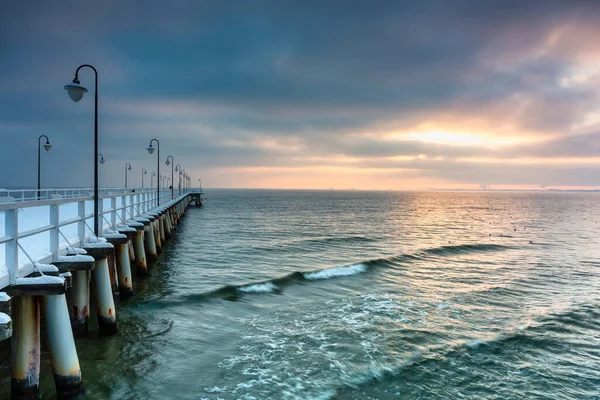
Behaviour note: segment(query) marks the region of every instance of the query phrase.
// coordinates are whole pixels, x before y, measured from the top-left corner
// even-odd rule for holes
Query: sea
[[[203,208],[190,208],[148,277],[137,277],[134,297],[117,305],[118,335],[102,338],[93,322],[89,336],[76,342],[88,399],[584,399],[600,399],[600,193],[525,192],[445,192],[237,190],[206,190]],[[56,398],[46,349],[42,361],[42,399]],[[9,393],[10,379],[5,365],[0,367],[1,398]]]

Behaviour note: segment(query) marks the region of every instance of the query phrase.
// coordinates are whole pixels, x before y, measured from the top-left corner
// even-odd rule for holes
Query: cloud
[[[77,105],[69,101],[62,88],[80,63],[92,63],[99,70],[101,150],[108,160],[104,167],[106,185],[117,186],[122,180],[121,166],[129,160],[137,170],[154,168],[155,160],[143,150],[152,136],[161,139],[161,154],[172,154],[176,160],[198,174],[217,173],[216,185],[243,184],[245,178],[257,186],[272,185],[286,173],[302,187],[311,182],[298,169],[312,173],[316,167],[337,177],[345,170],[347,174],[371,174],[374,187],[416,185],[420,182],[534,184],[572,181],[580,185],[597,183],[590,172],[600,120],[600,47],[594,39],[600,32],[600,4],[593,1],[389,1],[375,2],[260,1],[220,2],[180,1],[167,5],[158,1],[95,2],[66,0],[61,2],[24,1],[10,6],[0,17],[0,125],[0,166],[7,186],[33,183],[36,137],[43,133],[50,135],[56,147],[47,155],[48,185],[90,185],[93,100],[92,91]],[[81,71],[82,84],[93,88],[93,73]],[[224,170],[237,175],[229,179],[221,174]],[[568,158],[574,167],[556,162]]]

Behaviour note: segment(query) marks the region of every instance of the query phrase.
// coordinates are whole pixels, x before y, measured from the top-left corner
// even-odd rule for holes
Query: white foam
[[[270,282],[265,282],[267,283],[259,283],[241,287],[238,290],[242,292],[249,293],[271,293],[279,289],[276,285]]]
[[[359,274],[365,272],[367,269],[366,265],[362,264],[358,264],[349,266],[341,267],[336,267],[315,272],[308,273],[304,273],[304,278],[310,280],[319,280],[328,279],[336,277],[351,276]]]

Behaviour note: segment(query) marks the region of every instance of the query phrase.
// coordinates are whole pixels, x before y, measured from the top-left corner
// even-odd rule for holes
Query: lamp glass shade
[[[64,86],[64,89],[66,89],[68,93],[68,94],[72,101],[77,102],[81,100],[83,96],[84,93],[88,91],[89,90],[79,84],[74,82],[72,82]]]
[[[166,163],[167,166],[170,165],[170,160],[168,159],[167,158]]]
[[[155,150],[152,146],[148,146],[147,149],[149,154],[153,154],[154,150]]]
[[[44,149],[47,151],[52,150],[50,149],[54,146],[52,144],[48,143],[47,143],[43,145]]]
[[[128,166],[128,170],[131,171],[132,167],[130,166]]]

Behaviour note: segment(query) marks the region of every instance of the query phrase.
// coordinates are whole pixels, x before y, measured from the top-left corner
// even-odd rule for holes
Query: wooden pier
[[[139,278],[146,274],[176,230],[189,205],[202,206],[202,190],[186,190],[172,198],[172,191],[127,190],[116,189],[102,194],[99,198],[99,237],[93,234],[87,221],[95,216],[87,212],[93,199],[88,190],[51,195],[47,193],[41,198],[30,199],[23,193],[19,196],[0,196],[0,210],[4,215],[4,236],[0,235],[0,244],[4,251],[4,266],[0,264],[0,340],[11,340],[11,399],[39,399],[40,349],[40,337],[43,333],[49,350],[58,399],[78,397],[85,391],[84,374],[80,369],[74,337],[87,334],[96,329],[103,335],[118,334],[118,314],[114,299],[135,296],[132,269],[136,269]],[[37,246],[45,241],[50,254],[39,257],[32,256],[34,245],[24,239],[38,237]],[[32,211],[34,217],[47,212],[49,224],[44,225],[43,218],[24,220],[18,210]],[[89,321],[89,307],[95,307],[97,318],[95,323]],[[29,227],[26,231],[19,229],[20,222]]]

